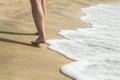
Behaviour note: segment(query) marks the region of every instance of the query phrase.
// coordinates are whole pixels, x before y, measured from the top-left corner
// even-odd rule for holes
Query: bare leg
[[[45,35],[44,24],[44,19],[45,21],[44,17],[45,19],[44,15],[44,11],[42,7],[42,4],[40,4],[44,1],[42,0],[30,0],[32,9],[32,12],[35,24],[39,34],[39,36],[36,40],[35,43],[40,43],[41,42],[45,43]]]
[[[46,15],[46,4],[45,0],[41,0],[43,1],[39,0],[41,1],[42,9],[43,9],[44,19]],[[39,35],[38,31],[37,33],[36,31],[35,35]]]
[[[42,0],[41,3],[44,15],[45,18],[46,15],[46,4],[45,0]]]

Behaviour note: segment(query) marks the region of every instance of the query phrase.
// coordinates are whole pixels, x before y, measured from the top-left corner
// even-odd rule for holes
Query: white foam
[[[82,28],[84,29],[79,28],[76,30],[62,30],[58,33],[62,36],[66,38],[67,39],[59,39],[53,40],[49,40],[46,42],[50,45],[49,48],[56,51],[65,56],[76,61],[76,62],[71,63],[64,66],[61,69],[63,73],[77,80],[120,80],[120,3],[113,3],[115,4],[111,4],[103,5],[105,4],[100,4],[96,6],[91,6],[87,8],[83,8],[82,11],[87,15],[80,18],[80,19],[86,22],[91,24],[89,28]]]
[[[79,61],[68,64],[62,67],[62,72],[73,78],[77,80],[119,80],[120,78],[120,55],[115,55],[111,54],[113,55],[100,55],[93,57],[87,57]]]

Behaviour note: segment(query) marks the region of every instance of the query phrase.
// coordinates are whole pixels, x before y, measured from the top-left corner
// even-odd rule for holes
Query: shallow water
[[[75,60],[75,62],[68,64],[62,67],[61,69],[63,73],[77,80],[120,80],[120,3],[116,3],[112,4],[106,4],[108,5],[100,4],[95,6],[91,6],[87,8],[83,8],[82,11],[87,15],[80,17],[80,19],[88,23],[90,23],[90,27],[89,28],[85,28],[83,29],[79,28],[76,30],[62,30],[58,33],[66,39],[64,39],[48,40],[47,43],[49,44],[49,48],[58,52],[66,56],[71,59]]]

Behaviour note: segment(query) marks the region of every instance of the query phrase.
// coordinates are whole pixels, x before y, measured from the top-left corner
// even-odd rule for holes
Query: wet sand
[[[61,67],[66,64],[71,62],[72,61],[63,56],[53,51],[48,49],[46,44],[41,44],[41,48],[32,47],[30,41],[34,40],[38,37],[37,36],[33,34],[36,32],[36,29],[32,18],[30,6],[29,1],[27,0],[0,0],[0,80],[73,80],[68,77],[63,75],[60,71],[60,67]],[[73,0],[47,0],[47,7],[46,26],[45,25],[47,40],[54,39],[63,38],[56,34],[62,29],[69,29],[84,28],[88,26],[89,25],[85,23],[77,20],[79,14],[80,16],[84,15],[80,11],[81,8],[87,7],[91,5],[94,5],[102,3],[107,3],[120,2],[119,0]]]

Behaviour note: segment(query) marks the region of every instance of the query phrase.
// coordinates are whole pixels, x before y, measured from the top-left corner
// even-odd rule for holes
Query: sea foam
[[[63,73],[77,80],[120,80],[120,3],[116,3],[112,4],[99,4],[95,6],[91,6],[87,8],[83,8],[82,10],[86,15],[79,18],[82,20],[88,23],[90,23],[90,27],[88,28],[79,28],[76,30],[61,30],[58,34],[62,36],[66,39],[60,39],[48,40],[47,43],[49,44],[49,48],[56,51],[65,56],[69,58],[74,60],[75,62],[68,64],[62,67],[61,70]]]

